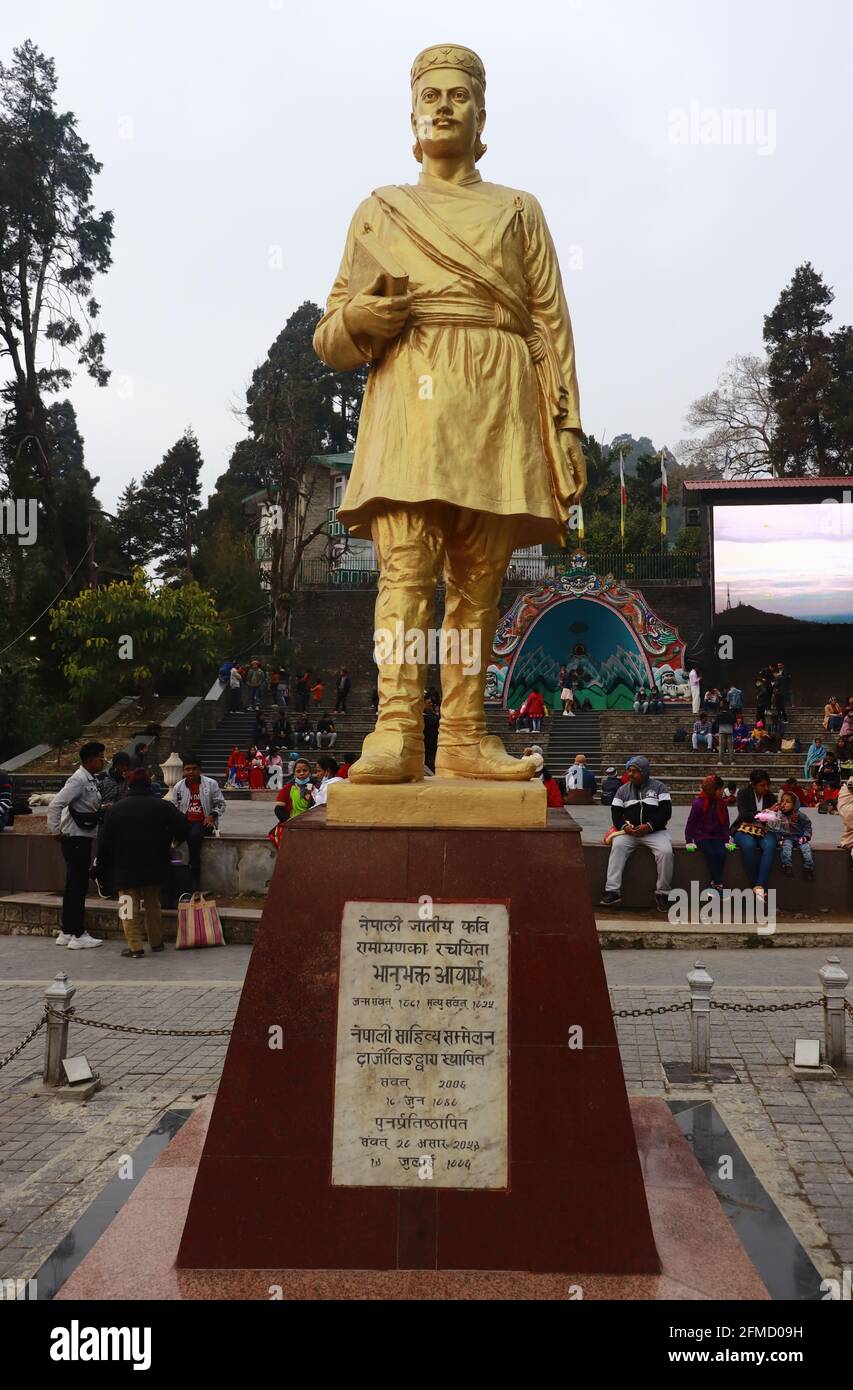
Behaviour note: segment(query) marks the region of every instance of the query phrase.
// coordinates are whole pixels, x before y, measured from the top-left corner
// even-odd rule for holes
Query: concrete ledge
[[[14,772],[22,768],[51,751],[52,744],[37,744],[31,748],[0,764],[0,768],[10,773]]]
[[[0,898],[0,935],[51,937],[60,929],[61,901],[56,895],[33,893]],[[118,901],[95,898],[86,898],[85,928],[106,939],[124,940],[124,931],[118,916]],[[219,907],[219,914],[226,943],[252,944],[263,909]],[[177,914],[175,910],[163,909],[163,939],[174,941],[177,933]]]

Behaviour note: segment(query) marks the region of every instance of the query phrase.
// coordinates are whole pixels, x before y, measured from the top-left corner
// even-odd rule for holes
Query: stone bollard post
[[[164,782],[168,790],[163,800],[173,800],[173,789],[182,776],[183,760],[174,750],[166,760],[161,763],[161,767]]]
[[[59,1086],[65,1081],[61,1063],[67,1055],[69,1018],[68,1013],[72,999],[76,992],[76,987],[68,983],[68,977],[60,971],[45,992],[45,1001],[52,1011],[66,1015],[63,1019],[48,1016],[46,1027],[46,1044],[43,1080],[46,1085]]]
[[[710,1023],[710,996],[714,981],[701,962],[697,960],[694,968],[686,977],[690,990],[691,1060],[691,1072],[700,1075],[709,1075],[711,1070]]]
[[[824,997],[824,1060],[833,1068],[844,1068],[846,1064],[845,1011],[844,1007],[849,977],[841,965],[838,956],[830,956],[818,973]]]

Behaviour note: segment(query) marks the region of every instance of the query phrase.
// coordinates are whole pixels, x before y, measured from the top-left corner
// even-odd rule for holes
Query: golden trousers
[[[429,635],[434,621],[436,586],[443,571],[446,591],[442,638],[436,641],[441,657],[442,699],[439,746],[478,742],[487,732],[483,704],[484,688],[505,572],[514,547],[519,518],[460,508],[448,503],[434,501],[417,504],[398,504],[374,513],[371,530],[380,570],[375,619],[377,651],[380,634],[388,634],[391,655],[377,663],[379,703],[377,731],[400,733],[410,742],[423,743],[423,695],[429,657]],[[406,660],[409,655],[420,656],[411,637],[420,633],[426,660]]]

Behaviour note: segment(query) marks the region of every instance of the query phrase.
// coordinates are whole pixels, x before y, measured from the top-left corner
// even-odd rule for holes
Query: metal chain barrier
[[[183,1037],[206,1037],[231,1036],[232,1028],[199,1030],[185,1030],[166,1028],[147,1028],[111,1023],[92,1019],[78,1015],[73,1007],[65,1011],[55,1011],[46,1006],[46,1014],[58,1020],[72,1020],[78,1024],[106,1030],[141,1035]]]
[[[689,1009],[690,1005],[689,1001],[667,1006],[648,1007],[640,1009],[612,1010],[612,1016],[618,1018],[637,1017],[659,1015]]]
[[[765,1012],[784,1012],[820,1006],[826,1009],[826,1001],[824,997],[792,1003],[770,1004],[743,1004],[718,1002],[713,1000],[710,1001],[710,1008],[719,1010],[750,1013]]]
[[[824,996],[815,999],[791,1003],[771,1004],[745,1004],[710,1001],[710,1008],[727,1011],[754,1013],[763,1012],[784,1012],[820,1006],[826,1009],[826,1002]],[[611,1015],[615,1018],[640,1017],[658,1015],[690,1009],[690,1000],[681,1003],[665,1006],[617,1010],[613,1009]],[[845,1000],[845,1008],[853,1019],[853,1006]]]
[[[37,1034],[47,1021],[47,1010],[45,1014],[23,1040],[0,1060],[0,1070],[11,1062],[28,1044]]]

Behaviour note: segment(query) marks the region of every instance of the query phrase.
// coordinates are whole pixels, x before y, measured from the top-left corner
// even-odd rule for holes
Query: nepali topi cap
[[[412,88],[423,74],[432,69],[458,69],[467,73],[478,80],[484,90],[486,85],[485,69],[481,59],[471,50],[463,46],[450,44],[443,44],[429,47],[418,54],[412,65],[410,80]]]

